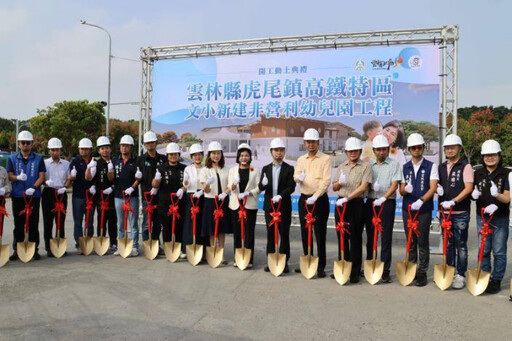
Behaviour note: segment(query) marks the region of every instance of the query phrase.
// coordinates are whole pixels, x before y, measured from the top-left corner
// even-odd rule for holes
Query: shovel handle
[[[6,214],[5,209],[5,198],[3,195],[0,200],[0,211],[1,209],[0,218],[0,239],[3,235],[4,218],[4,214]],[[1,244],[0,247],[1,249]]]

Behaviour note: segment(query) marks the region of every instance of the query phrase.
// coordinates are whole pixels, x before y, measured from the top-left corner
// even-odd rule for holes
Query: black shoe
[[[335,277],[334,273],[332,274],[330,274],[330,278],[335,279]]]
[[[33,255],[34,260],[40,260],[41,257],[39,253],[37,252],[35,252],[34,257]]]
[[[63,255],[63,257],[68,255],[67,251],[65,251]]]
[[[54,258],[54,256],[52,252],[51,251],[47,251],[47,257],[50,258]]]
[[[485,292],[489,294],[495,294],[501,291],[501,281],[493,280],[492,279],[489,283],[488,287],[486,288]]]
[[[415,285],[419,287],[421,287],[426,286],[428,281],[427,278],[426,274],[417,274],[417,277]]]
[[[364,269],[361,269],[360,273],[360,277],[364,277]]]
[[[284,269],[283,272],[284,273],[289,273],[289,268],[287,264],[286,264]]]
[[[163,248],[159,248],[158,255],[158,256],[162,256],[165,255],[165,252]]]
[[[19,258],[16,252],[14,252],[9,258],[10,261],[15,261],[19,260]]]
[[[267,264],[264,268],[265,273],[266,272],[270,272],[269,266]]]
[[[300,268],[295,268],[294,272],[295,270],[295,273],[301,273],[301,272]]]
[[[390,283],[392,282],[389,271],[385,271],[383,274],[381,279],[383,283]]]
[[[355,276],[350,276],[350,283],[359,283],[360,280],[360,276],[358,275],[353,275]]]
[[[317,273],[318,278],[325,278],[326,276],[326,274],[324,270],[318,270]]]

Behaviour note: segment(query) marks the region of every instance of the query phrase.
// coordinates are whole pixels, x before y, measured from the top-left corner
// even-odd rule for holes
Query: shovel
[[[316,257],[312,256],[311,250],[312,246],[312,231],[314,223],[316,219],[313,215],[314,211],[316,207],[316,201],[310,212],[308,205],[305,201],[305,206],[307,213],[305,217],[306,222],[305,227],[308,231],[308,254],[300,257],[300,269],[303,276],[307,279],[311,279],[317,272],[319,259]]]
[[[165,249],[165,253],[168,261],[174,263],[179,259],[181,251],[181,243],[175,241],[175,231],[176,219],[180,219],[179,208],[178,204],[179,200],[176,193],[171,193],[170,197],[171,201],[171,206],[170,204],[169,210],[167,214],[168,216],[172,215],[172,237],[171,242],[164,242]]]
[[[25,214],[24,237],[24,242],[17,242],[17,253],[19,258],[22,262],[27,263],[32,259],[35,253],[35,248],[36,242],[29,242],[29,226],[30,216],[32,215],[33,209],[32,203],[33,201],[33,196],[30,196],[30,198],[28,201],[24,192],[25,208],[21,211],[20,211],[19,215]]]
[[[108,250],[110,243],[110,238],[105,236],[104,235],[105,212],[110,209],[109,204],[109,195],[104,196],[103,190],[100,192],[101,198],[101,204],[100,209],[101,207],[100,224],[100,235],[94,238],[94,250],[99,256],[103,256]]]
[[[235,260],[237,267],[241,270],[245,270],[248,266],[250,262],[252,250],[250,249],[246,249],[244,245],[245,237],[245,224],[247,217],[247,212],[245,206],[247,198],[242,199],[244,200],[239,200],[239,209],[238,213],[241,231],[241,242],[242,248],[235,248]]]
[[[94,243],[93,239],[89,235],[89,231],[90,213],[93,207],[93,197],[90,193],[88,188],[85,192],[86,200],[86,213],[85,222],[84,235],[79,238],[79,246],[82,254],[86,256],[90,255],[94,248]]]
[[[448,239],[452,234],[451,230],[452,224],[450,220],[452,210],[451,206],[449,212],[446,216],[443,207],[441,207],[442,218],[441,225],[443,232],[443,264],[436,264],[434,267],[434,281],[441,290],[445,290],[450,287],[453,281],[455,273],[455,267],[446,265],[446,261],[447,249],[448,243]]]
[[[144,192],[144,199],[146,202],[146,207],[145,211],[147,212],[148,230],[148,240],[143,241],[143,250],[144,254],[147,259],[152,260],[156,258],[158,254],[159,250],[159,240],[152,240],[152,218],[153,212],[158,206],[152,204],[153,196],[149,190],[148,192]]]
[[[279,253],[278,244],[279,239],[278,226],[281,221],[281,214],[280,209],[282,201],[280,199],[277,209],[275,206],[273,200],[270,201],[272,208],[273,212],[269,214],[273,217],[269,227],[273,225],[274,229],[274,243],[275,249],[274,253],[269,253],[267,256],[267,260],[269,269],[272,274],[277,277],[281,275],[285,269],[286,261],[286,254]]]
[[[490,273],[481,270],[481,266],[483,258],[486,241],[487,236],[493,233],[493,230],[489,226],[490,222],[494,216],[492,214],[489,219],[485,221],[484,214],[484,208],[481,209],[481,218],[483,223],[483,227],[480,231],[481,238],[477,270],[467,270],[467,287],[469,291],[473,296],[477,296],[482,294],[486,289],[489,283],[490,277]]]
[[[373,216],[372,223],[374,226],[373,249],[373,255],[372,260],[365,260],[364,265],[364,275],[366,280],[372,285],[378,283],[382,276],[384,269],[384,264],[382,261],[378,261],[377,258],[378,236],[379,232],[382,232],[382,223],[380,217],[383,211],[384,203],[380,207],[379,213],[377,214],[374,204],[372,204],[373,212]]]
[[[340,237],[340,241],[341,258],[337,261],[334,262],[333,271],[335,279],[340,285],[344,285],[349,279],[351,272],[352,267],[352,263],[345,260],[345,243],[344,245],[345,237],[345,233],[350,233],[346,226],[349,224],[345,222],[344,218],[346,210],[346,204],[343,205],[343,210],[341,210],[339,206],[336,206],[336,209],[339,219],[335,229],[339,232]]]
[[[128,238],[128,232],[127,228],[128,222],[128,213],[133,211],[130,204],[130,195],[126,195],[123,191],[123,198],[124,202],[122,206],[124,213],[123,226],[124,234],[124,238],[118,238],[118,247],[119,253],[121,257],[126,258],[130,255],[133,249],[133,244],[134,242],[132,238]]]
[[[66,251],[67,245],[67,238],[60,238],[61,224],[61,215],[66,213],[64,206],[63,199],[65,194],[59,195],[56,190],[54,190],[55,196],[55,205],[51,212],[57,215],[56,224],[56,238],[50,239],[50,249],[55,258],[61,258]]]
[[[408,214],[409,218],[407,222],[408,232],[405,258],[403,262],[396,262],[396,272],[399,283],[403,286],[408,286],[414,279],[416,274],[417,268],[417,263],[409,263],[409,257],[412,238],[414,232],[417,236],[419,235],[418,226],[418,222],[417,218],[420,211],[418,210],[414,216],[411,213],[411,204],[408,207]]]
[[[215,223],[214,234],[214,241],[213,246],[208,246],[206,249],[206,256],[208,264],[213,268],[217,268],[221,263],[223,259],[223,255],[224,247],[217,247],[218,231],[219,223],[220,219],[224,216],[224,212],[222,208],[224,203],[224,199],[219,206],[218,200],[218,196],[216,195],[214,200],[216,208],[214,211],[214,219]]]
[[[193,243],[186,246],[186,253],[188,262],[195,267],[201,261],[203,254],[203,245],[196,244],[196,235],[197,231],[196,227],[197,223],[197,216],[200,212],[200,208],[198,205],[200,200],[200,196],[195,202],[194,199],[194,194],[190,194],[191,207],[190,211],[192,223],[192,231]]]
[[[8,216],[8,214],[5,208],[5,196],[0,197],[0,267],[3,267],[9,260],[9,258],[10,248],[8,244],[2,244],[3,229],[4,223],[4,216]]]

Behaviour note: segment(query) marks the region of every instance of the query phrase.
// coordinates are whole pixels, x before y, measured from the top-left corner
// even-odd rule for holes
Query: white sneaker
[[[119,256],[120,254],[118,249],[116,249],[113,254],[115,256]]]
[[[180,257],[178,258],[183,259],[187,258],[186,254],[181,252],[180,253]]]
[[[130,254],[130,257],[137,257],[139,254],[139,252],[137,248],[133,248]]]
[[[453,281],[452,286],[453,289],[461,289],[465,287],[465,281],[466,283],[465,277],[458,274],[456,274]]]

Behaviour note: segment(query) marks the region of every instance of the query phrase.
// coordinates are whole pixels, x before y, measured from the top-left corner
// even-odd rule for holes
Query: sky
[[[504,0],[429,1],[417,2],[383,1],[321,1],[286,0],[276,1],[238,0],[136,1],[132,0],[16,1],[3,0],[0,4],[0,60],[2,81],[0,85],[0,117],[26,119],[37,115],[37,111],[60,101],[71,100],[107,101],[108,37],[99,29],[79,24],[81,19],[105,27],[112,34],[112,54],[117,57],[139,60],[141,46],[158,46],[270,37],[353,32],[375,30],[422,28],[458,24],[460,29],[459,52],[459,107],[475,105],[512,106],[512,69],[509,62],[512,52],[511,28],[508,24],[512,10],[512,1]],[[140,101],[141,63],[136,61],[113,58],[112,66],[111,103]],[[110,117],[126,120],[139,118],[139,105],[112,105]]]

